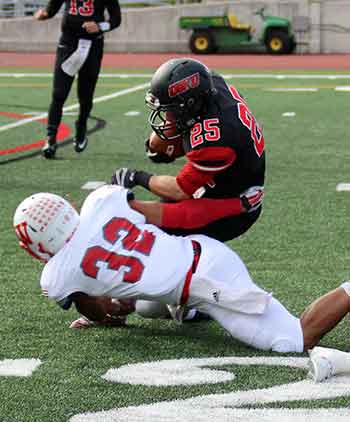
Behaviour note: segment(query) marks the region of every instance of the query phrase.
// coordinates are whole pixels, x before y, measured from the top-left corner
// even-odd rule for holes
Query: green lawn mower
[[[256,35],[251,25],[245,23],[241,23],[234,14],[227,14],[223,16],[185,16],[181,17],[179,23],[181,29],[192,30],[192,33],[189,42],[190,51],[196,54],[205,54],[219,52],[267,52],[271,54],[291,54],[295,49],[296,45],[295,38],[290,21],[284,18],[265,15],[263,8],[255,13],[262,18],[263,24],[260,34]]]

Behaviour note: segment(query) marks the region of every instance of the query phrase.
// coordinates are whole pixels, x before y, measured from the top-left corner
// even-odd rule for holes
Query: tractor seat
[[[229,25],[232,29],[239,30],[252,31],[252,26],[248,24],[242,23],[239,22],[237,17],[233,14],[228,14],[227,16],[229,24]]]

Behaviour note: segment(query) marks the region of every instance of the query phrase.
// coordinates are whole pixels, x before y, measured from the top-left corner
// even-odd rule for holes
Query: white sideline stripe
[[[222,74],[227,79],[239,78],[248,79],[260,78],[263,79],[327,79],[331,80],[344,79],[350,79],[350,74],[276,74],[238,74]],[[153,73],[134,73],[130,74],[110,73],[101,73],[98,77],[107,78],[151,78],[153,75]],[[16,78],[29,77],[48,77],[52,78],[52,73],[0,73],[0,77],[12,77]]]
[[[350,191],[350,183],[340,183],[336,185],[336,191]]]
[[[131,93],[145,88],[150,84],[148,82],[143,84],[134,86],[134,87],[115,92],[111,94],[95,98],[93,101],[94,104],[110,100],[111,99]],[[47,117],[47,113],[43,113],[32,117],[23,119],[7,125],[0,126],[0,132],[4,131],[24,125]],[[79,108],[79,102],[70,106],[63,107],[63,112],[65,112]]]
[[[316,88],[306,88],[308,87],[302,88],[296,87],[294,88],[269,88],[263,89],[263,91],[274,92],[316,92],[320,89]]]

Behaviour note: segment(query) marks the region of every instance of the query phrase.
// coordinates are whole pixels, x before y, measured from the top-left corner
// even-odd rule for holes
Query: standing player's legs
[[[47,141],[42,150],[43,155],[47,158],[54,158],[57,146],[56,143],[56,137],[59,125],[61,123],[63,106],[69,94],[74,78],[75,77],[70,76],[63,71],[61,67],[62,63],[72,54],[76,47],[75,45],[67,45],[60,41],[56,53],[56,59],[54,73],[53,83],[52,98],[48,113],[47,136]]]
[[[74,145],[76,152],[81,152],[86,148],[87,144],[86,129],[87,131],[87,121],[93,106],[93,97],[99,74],[103,55],[103,51],[104,41],[102,37],[93,41],[87,60],[79,72],[77,88],[77,93],[80,106],[79,117],[75,124],[76,126],[76,130],[74,142]]]

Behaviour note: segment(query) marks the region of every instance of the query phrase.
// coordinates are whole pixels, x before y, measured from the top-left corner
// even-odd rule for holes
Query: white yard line
[[[336,185],[336,191],[341,192],[346,191],[350,191],[350,183],[340,183]]]
[[[350,90],[350,86],[337,86],[336,88],[335,86],[335,91],[344,92],[349,92]]]
[[[110,100],[111,99],[144,89],[149,86],[149,83],[144,83],[136,86],[112,93],[112,94],[94,98],[93,102],[94,104]],[[15,128],[47,117],[47,113],[43,113],[32,117],[22,119],[10,124],[0,126],[0,132]],[[72,105],[64,107],[62,112],[68,112],[66,111],[74,110],[79,108],[79,103],[77,103]]]

